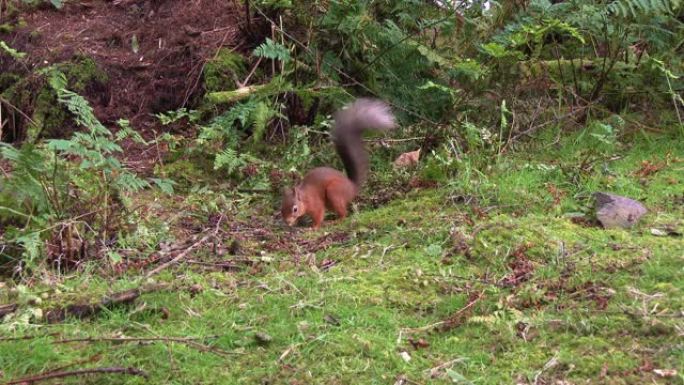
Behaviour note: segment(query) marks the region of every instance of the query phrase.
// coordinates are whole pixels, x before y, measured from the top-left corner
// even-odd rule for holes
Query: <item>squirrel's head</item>
[[[288,225],[293,226],[299,217],[303,216],[306,212],[305,205],[301,198],[302,194],[299,188],[296,186],[292,188],[287,188],[283,190],[283,195],[281,208],[281,212],[283,219]]]

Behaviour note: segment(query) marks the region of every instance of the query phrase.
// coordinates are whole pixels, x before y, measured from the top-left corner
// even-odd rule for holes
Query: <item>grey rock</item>
[[[617,227],[628,228],[632,227],[643,215],[647,213],[647,209],[639,202],[632,199],[608,193],[598,192],[594,193],[596,214],[597,218],[601,223],[604,228],[613,228]]]

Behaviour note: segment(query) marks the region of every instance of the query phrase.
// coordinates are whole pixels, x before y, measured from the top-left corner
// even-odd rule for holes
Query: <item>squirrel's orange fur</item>
[[[333,130],[333,137],[337,153],[341,157],[349,178],[337,170],[327,167],[321,167],[315,168],[308,172],[300,183],[290,189],[286,189],[283,194],[281,213],[283,218],[287,224],[294,225],[299,218],[308,214],[312,219],[314,229],[319,228],[323,220],[326,208],[335,212],[340,219],[346,218],[348,204],[354,199],[366,177],[368,170],[368,161],[362,140],[362,134],[364,129],[389,129],[395,126],[394,117],[388,105],[381,101],[373,99],[359,99],[348,107],[339,111],[335,115],[335,122]]]

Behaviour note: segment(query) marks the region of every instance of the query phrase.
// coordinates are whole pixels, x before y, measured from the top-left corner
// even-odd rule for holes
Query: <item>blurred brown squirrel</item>
[[[321,167],[315,168],[308,172],[300,183],[291,188],[284,190],[281,209],[282,217],[288,225],[294,225],[299,218],[308,214],[313,220],[313,228],[318,230],[323,220],[326,208],[336,213],[341,220],[347,216],[347,207],[359,192],[361,186],[366,179],[368,171],[368,156],[362,142],[362,134],[365,129],[382,130],[395,128],[395,118],[389,107],[385,102],[375,99],[360,98],[346,108],[340,110],[335,113],[332,134],[336,150],[342,161],[348,177],[339,171],[329,167]]]

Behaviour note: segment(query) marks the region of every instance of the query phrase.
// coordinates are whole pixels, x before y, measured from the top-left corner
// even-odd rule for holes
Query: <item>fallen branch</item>
[[[195,341],[202,338],[186,337],[99,337],[97,338],[89,337],[77,338],[58,340],[54,343],[63,344],[82,342],[94,343],[95,342],[119,342],[123,343],[134,342],[156,342],[154,341],[181,343],[194,348],[203,352],[210,352],[218,355],[225,356],[240,354],[245,354],[238,352],[232,352],[200,343]]]
[[[189,260],[185,263],[197,265],[207,268],[222,270],[238,270],[239,266],[237,265],[236,261],[228,261],[213,263],[193,260]]]
[[[85,318],[97,315],[103,309],[109,309],[121,305],[129,304],[136,300],[140,295],[151,292],[160,290],[169,286],[165,284],[157,284],[155,285],[132,289],[121,292],[115,293],[96,303],[84,304],[72,304],[65,307],[52,309],[47,311],[45,316],[48,323],[56,323],[65,320],[69,315],[77,318]]]
[[[48,373],[62,372],[67,370],[69,368],[77,366],[81,366],[87,364],[92,364],[98,362],[102,357],[102,353],[96,353],[96,354],[87,358],[68,363],[64,365],[51,369]]]
[[[264,84],[260,85],[246,86],[230,91],[220,91],[208,93],[206,97],[207,100],[214,104],[226,104],[235,102],[246,98],[257,92],[266,88],[270,84]]]
[[[73,376],[79,376],[93,374],[123,374],[135,376],[140,376],[146,378],[148,377],[147,373],[139,369],[130,367],[126,368],[122,367],[102,367],[98,368],[80,369],[79,370],[56,372],[49,372],[32,376],[10,381],[4,384],[7,385],[24,384],[37,382],[57,378],[61,378]]]
[[[6,315],[15,312],[19,305],[15,304],[8,304],[6,305],[0,305],[0,318],[2,318]]]

